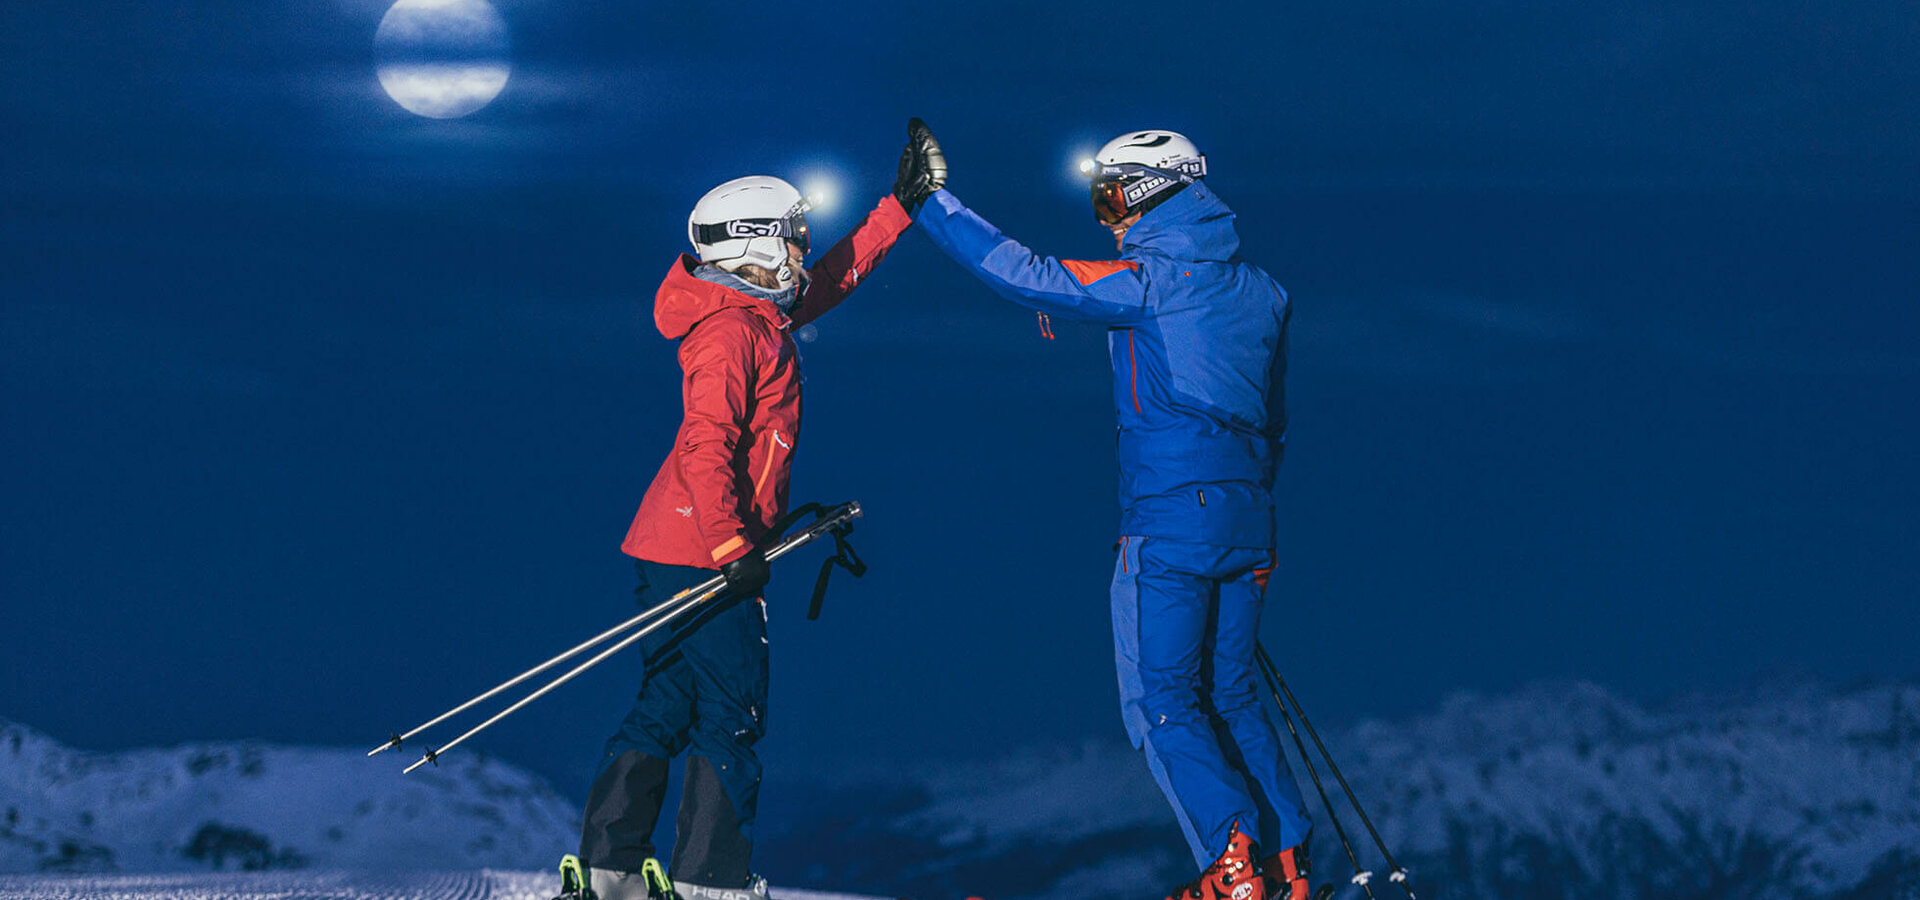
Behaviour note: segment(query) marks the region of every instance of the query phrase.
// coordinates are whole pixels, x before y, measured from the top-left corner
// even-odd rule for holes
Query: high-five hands
[[[908,138],[901,154],[893,194],[902,206],[910,213],[915,211],[930,195],[944,186],[947,180],[948,168],[941,147],[924,121],[916,117],[908,121]]]

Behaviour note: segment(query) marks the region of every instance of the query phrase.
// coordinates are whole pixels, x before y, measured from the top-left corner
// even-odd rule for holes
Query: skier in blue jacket
[[[1261,611],[1275,556],[1273,484],[1286,436],[1283,383],[1289,305],[1286,293],[1267,272],[1238,258],[1234,214],[1205,184],[1206,160],[1189,139],[1171,131],[1128,132],[1105,145],[1088,166],[1095,216],[1114,234],[1120,258],[1091,262],[1043,257],[1007,237],[943,189],[932,194],[917,221],[943,251],[1004,297],[1051,317],[1107,325],[1117,411],[1121,534],[1110,596],[1122,711],[1128,733],[1173,807],[1202,874],[1172,896],[1184,900],[1303,900],[1307,895],[1305,843],[1311,828],[1275,730],[1256,692],[1255,655]],[[1262,860],[1257,847],[1282,848]]]

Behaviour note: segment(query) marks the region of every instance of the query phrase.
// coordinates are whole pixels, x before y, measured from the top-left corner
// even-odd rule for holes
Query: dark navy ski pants
[[[1135,747],[1144,751],[1151,772],[1174,809],[1197,862],[1204,868],[1223,852],[1235,821],[1269,854],[1304,842],[1311,828],[1277,734],[1259,697],[1255,654],[1267,579],[1274,562],[1272,550],[1222,547],[1150,537],[1123,537],[1110,591],[1123,722]]]
[[[632,709],[605,746],[585,812],[580,856],[589,867],[633,873],[655,852],[652,837],[666,789],[669,761],[684,750],[688,752],[670,873],[675,880],[728,888],[746,886],[762,767],[753,745],[763,736],[769,676],[765,607],[759,598],[726,598],[708,603],[689,619],[656,631],[641,641],[645,665],[642,684]],[[717,575],[718,571],[636,560],[638,602],[647,609]]]

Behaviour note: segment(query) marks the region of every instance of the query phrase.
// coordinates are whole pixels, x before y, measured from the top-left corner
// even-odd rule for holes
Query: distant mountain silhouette
[[[1544,685],[1497,697],[1456,695],[1433,714],[1399,722],[1370,721],[1325,736],[1424,900],[1920,900],[1920,685],[1884,685],[1839,689],[1799,680],[1729,697],[1697,697],[1648,711],[1589,684]],[[577,838],[578,812],[541,779],[481,754],[463,754],[407,778],[354,750],[213,744],[107,754],[72,750],[21,725],[0,721],[0,872],[132,872],[300,868],[372,870],[547,869]],[[871,781],[862,776],[780,788],[805,797],[806,820],[763,823],[757,864],[779,885],[941,900],[960,897],[1029,898],[1150,897],[1192,875],[1192,862],[1143,764],[1124,743],[1096,742],[1077,747],[1024,749],[995,761],[921,766]],[[1319,881],[1345,882],[1352,870],[1296,760],[1317,823],[1313,851]],[[1402,897],[1355,816],[1339,806],[1380,898]]]
[[[1920,899],[1920,687],[1908,685],[1836,689],[1802,681],[1728,697],[1696,697],[1650,712],[1590,684],[1542,685],[1501,697],[1455,695],[1435,714],[1400,722],[1369,722],[1324,736],[1423,900],[1868,900]],[[819,818],[768,838],[761,858],[776,882],[921,897],[1148,897],[1192,877],[1194,865],[1145,766],[1124,743],[1091,743],[1081,747],[1026,752],[1000,762],[909,773],[885,784],[841,786],[813,800]],[[1317,823],[1312,850],[1318,881],[1344,882],[1353,872],[1297,759],[1294,770]],[[1380,898],[1404,898],[1330,777],[1327,785]]]
[[[402,759],[368,760],[361,751],[228,743],[114,753],[75,751],[23,726],[0,719],[0,872],[142,872],[286,869],[311,867],[374,870],[465,869],[487,867],[548,868],[577,837],[578,812],[541,779],[480,754],[451,756],[436,768],[401,777]]]

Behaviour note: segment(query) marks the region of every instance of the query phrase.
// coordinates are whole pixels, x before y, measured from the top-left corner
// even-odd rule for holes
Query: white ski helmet
[[[811,248],[805,214],[811,206],[796,188],[780,178],[769,176],[749,176],[728,181],[710,190],[695,205],[688,219],[688,236],[700,260],[730,272],[750,263],[774,272],[782,289],[793,283],[796,277],[789,262],[788,242],[798,245],[803,255]]]
[[[1178,133],[1165,130],[1146,130],[1123,134],[1104,145],[1093,158],[1082,165],[1082,170],[1093,177],[1091,194],[1097,217],[1104,223],[1114,224],[1134,213],[1144,213],[1206,175],[1206,158],[1189,139]]]

